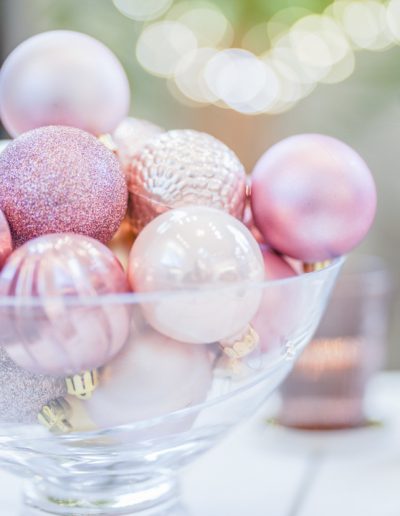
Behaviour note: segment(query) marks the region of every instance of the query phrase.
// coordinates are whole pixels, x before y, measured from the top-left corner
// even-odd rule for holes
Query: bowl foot
[[[35,479],[26,486],[24,497],[25,508],[23,514],[25,516],[43,516],[47,514],[69,516],[112,516],[116,515],[149,516],[186,516],[184,509],[180,506],[176,479],[168,475],[160,475],[156,477],[117,477],[107,481],[95,489],[93,485],[76,488],[76,478],[72,487],[67,480],[63,484],[60,480],[51,482],[41,479]]]

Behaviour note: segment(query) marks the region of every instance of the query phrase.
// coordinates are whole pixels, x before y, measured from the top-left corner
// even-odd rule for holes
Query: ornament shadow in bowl
[[[0,364],[1,388],[0,462],[2,467],[28,479],[24,500],[28,506],[56,514],[127,514],[150,510],[157,511],[175,504],[178,497],[177,474],[180,468],[213,446],[231,428],[254,411],[288,374],[297,356],[310,339],[319,321],[342,261],[338,259],[325,269],[276,281],[237,284],[221,287],[149,294],[121,294],[100,296],[95,298],[66,298],[51,311],[55,299],[0,298],[1,323],[20,336],[36,322],[36,336],[24,344],[26,354],[53,336],[55,346],[68,357],[71,339],[83,329],[92,345],[92,334],[98,339],[113,339],[109,321],[119,314],[119,335],[125,332],[123,347],[108,363],[91,374],[70,376],[66,379],[57,371],[45,375],[46,366],[36,356],[22,368],[14,361],[24,355],[13,348],[12,339],[2,348]],[[237,327],[239,314],[225,309],[227,301],[238,306],[250,296],[261,301],[251,320],[261,344],[253,352],[243,357],[226,354],[218,343],[199,344],[184,342],[159,333],[145,320],[149,313],[157,317],[168,307],[173,307],[177,318],[188,317],[202,307],[195,329],[200,341],[206,328],[215,329],[215,321],[202,320],[207,303],[214,311],[218,299],[221,309],[214,316],[224,331]]]

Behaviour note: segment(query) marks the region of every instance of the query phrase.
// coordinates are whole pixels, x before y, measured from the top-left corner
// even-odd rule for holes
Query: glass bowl
[[[89,299],[64,298],[61,304],[51,299],[0,298],[1,347],[0,362],[0,466],[26,479],[24,515],[36,510],[65,515],[164,514],[179,500],[177,476],[180,468],[216,444],[229,429],[252,413],[280,384],[292,368],[295,359],[309,341],[319,322],[343,259],[338,259],[322,270],[281,280],[254,284],[237,284],[203,290],[107,296]],[[206,306],[213,308],[211,320],[204,321],[204,325],[236,325],[238,314],[231,308],[247,298],[250,290],[258,291],[260,306],[247,335],[238,338],[239,347],[221,343],[189,344],[172,340],[156,332],[146,321],[148,313],[159,314],[168,307],[183,327]],[[127,331],[128,337],[122,350],[104,367],[67,378],[38,375],[27,370],[44,359],[72,360],[71,347],[93,342],[100,352],[106,346],[112,346],[115,333]]]

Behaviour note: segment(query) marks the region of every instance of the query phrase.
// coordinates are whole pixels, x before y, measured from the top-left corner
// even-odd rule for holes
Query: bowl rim
[[[22,308],[39,308],[57,303],[62,307],[88,307],[122,305],[130,305],[152,303],[182,296],[211,294],[216,292],[225,293],[256,289],[260,290],[311,281],[320,280],[328,274],[339,271],[346,259],[345,255],[332,260],[330,264],[320,270],[299,274],[281,279],[267,280],[260,282],[240,282],[216,285],[208,284],[198,288],[193,288],[170,290],[163,290],[152,292],[127,292],[115,294],[101,294],[93,296],[79,296],[75,295],[55,296],[0,296],[0,309],[9,307]]]

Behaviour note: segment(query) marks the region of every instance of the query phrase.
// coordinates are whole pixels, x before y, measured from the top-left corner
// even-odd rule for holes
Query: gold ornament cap
[[[252,326],[248,324],[244,331],[228,339],[220,341],[220,345],[224,353],[231,359],[240,359],[248,355],[254,351],[257,347],[259,343],[259,336]]]
[[[95,370],[87,371],[66,378],[67,393],[71,395],[83,400],[90,399],[99,382],[98,372],[95,368]]]
[[[72,411],[70,405],[65,399],[61,397],[50,401],[42,408],[38,415],[38,422],[54,433],[67,433],[71,431],[72,427],[69,421]]]
[[[303,263],[303,271],[306,273],[323,270],[324,269],[331,264],[331,260],[326,260],[324,261],[312,263]]]

